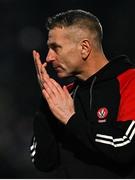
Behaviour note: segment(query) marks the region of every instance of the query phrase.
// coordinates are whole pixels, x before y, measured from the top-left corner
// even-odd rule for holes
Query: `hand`
[[[50,108],[50,109],[56,118],[64,124],[68,124],[67,123],[71,116],[75,113],[73,100],[66,87],[65,85],[63,88],[54,80],[55,79],[50,78],[45,68],[47,65],[47,63],[42,64],[41,62],[39,53],[34,50],[33,52],[33,56],[37,73],[38,81],[40,85],[42,92],[43,96],[46,100],[47,101]]]
[[[44,87],[43,86],[43,80],[44,82],[42,74],[44,73],[44,76],[49,77],[49,76],[45,68],[47,65],[46,61],[44,64],[42,64],[40,59],[40,55],[37,51],[33,50],[33,57],[36,70],[37,74],[38,81],[41,89],[41,91]]]
[[[43,83],[44,89],[42,91],[43,95],[47,101],[49,105],[50,109],[56,118],[60,120],[63,124],[67,124],[67,123],[71,116],[75,113],[73,100],[66,87],[66,86],[61,87],[54,79],[48,78],[45,77],[44,80],[44,85]]]

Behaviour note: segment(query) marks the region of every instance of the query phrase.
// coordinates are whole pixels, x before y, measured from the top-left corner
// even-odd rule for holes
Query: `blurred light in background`
[[[22,29],[20,30],[22,31],[20,31],[18,39],[19,39],[19,42],[22,48],[27,51],[31,51],[31,50],[39,48],[41,45],[43,40],[43,36],[41,31],[38,28],[34,27],[26,27]]]

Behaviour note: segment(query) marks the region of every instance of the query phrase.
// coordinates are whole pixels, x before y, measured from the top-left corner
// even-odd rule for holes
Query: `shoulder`
[[[119,75],[118,76],[119,79],[123,79],[123,80],[128,78],[132,78],[135,77],[135,68],[130,68],[132,69],[129,69],[125,71]]]
[[[135,69],[130,69],[126,71],[118,76],[118,78],[120,89],[120,104],[118,116],[118,120],[123,121],[131,120],[135,119],[135,92],[134,94],[135,90]]]
[[[125,71],[119,75],[118,74],[117,78],[119,82],[121,91],[125,90],[123,89],[128,89],[126,88],[130,86],[131,88],[134,87],[135,89],[135,68],[131,68],[133,69],[129,69]]]

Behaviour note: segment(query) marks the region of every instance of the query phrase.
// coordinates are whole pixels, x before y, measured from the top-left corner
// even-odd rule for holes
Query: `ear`
[[[82,41],[81,44],[81,55],[83,60],[86,60],[89,55],[91,52],[91,45],[89,40],[86,39]]]

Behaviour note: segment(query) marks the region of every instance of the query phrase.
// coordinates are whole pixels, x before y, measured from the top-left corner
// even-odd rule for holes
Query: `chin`
[[[65,78],[71,76],[65,73],[60,72],[62,73],[57,73],[57,76],[60,78]]]

